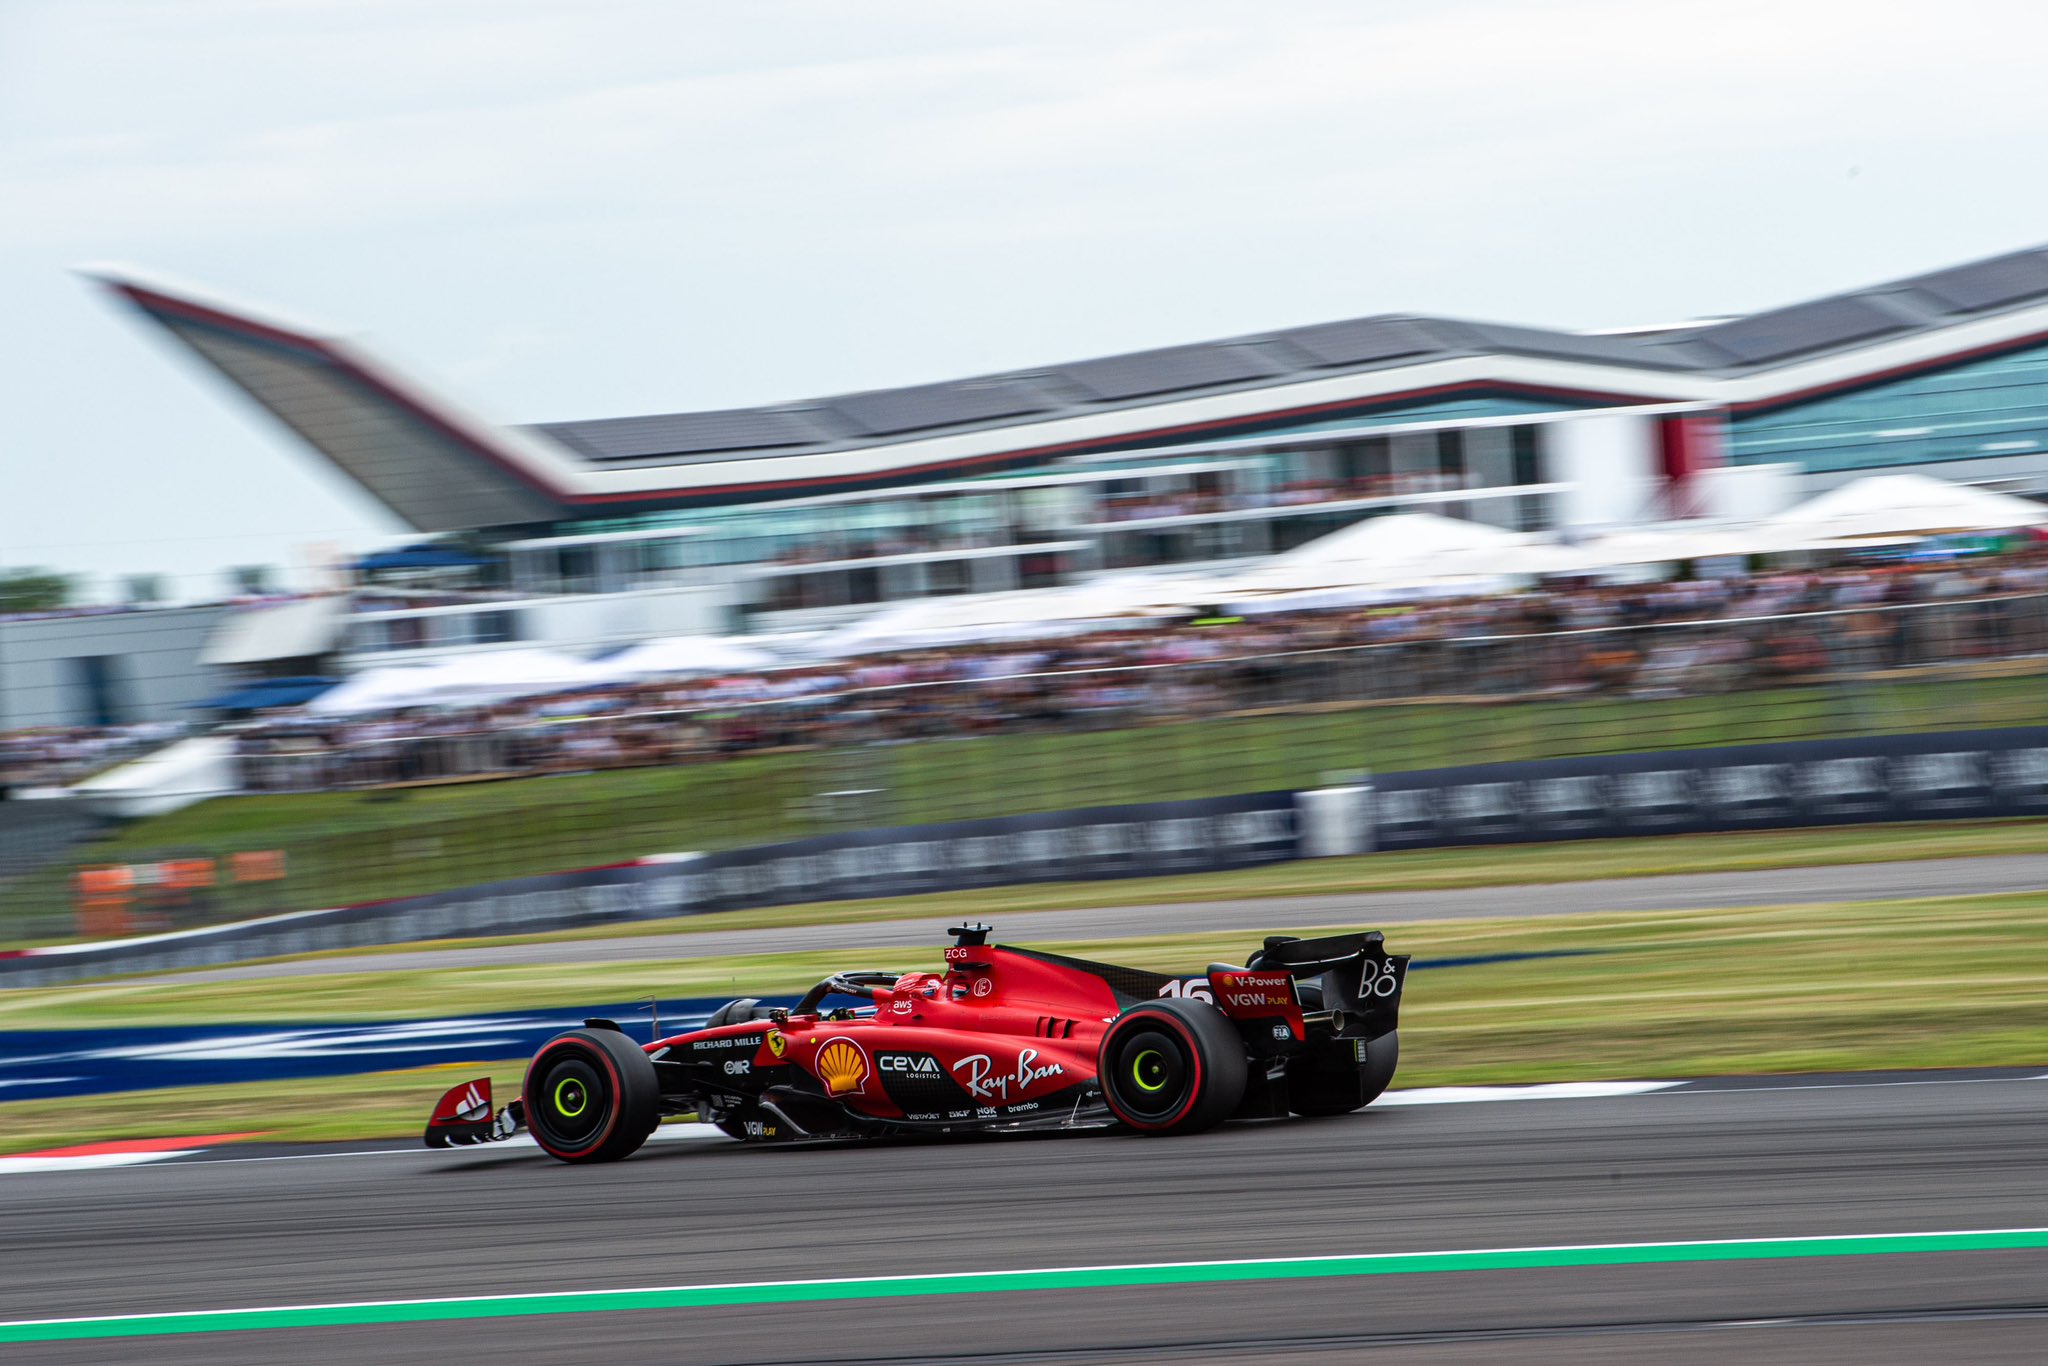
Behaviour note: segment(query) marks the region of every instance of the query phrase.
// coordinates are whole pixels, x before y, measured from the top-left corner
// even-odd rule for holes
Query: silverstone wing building
[[[631,594],[678,604],[644,617],[643,630],[801,625],[884,601],[1055,584],[1104,570],[1238,561],[1290,548],[1370,515],[1427,509],[1521,530],[1565,529],[1754,508],[1767,485],[1799,494],[1867,472],[1907,467],[2029,491],[2048,487],[2048,248],[2037,248],[1745,317],[1634,333],[1585,335],[1422,316],[1378,316],[946,382],[744,408],[510,427],[480,419],[335,335],[119,271],[99,277],[408,523],[424,532],[463,533],[492,560],[501,583],[534,602]],[[505,609],[393,610],[352,627],[354,655],[540,636]]]

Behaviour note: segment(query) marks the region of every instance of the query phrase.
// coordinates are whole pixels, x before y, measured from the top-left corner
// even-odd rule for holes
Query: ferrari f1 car
[[[1397,1015],[1409,959],[1387,953],[1377,931],[1313,938],[1270,937],[1242,966],[1211,964],[1204,973],[1169,975],[988,943],[989,926],[953,928],[943,972],[849,971],[820,982],[789,1008],[763,1008],[756,999],[732,1000],[695,1029],[640,1045],[609,1020],[593,1019],[548,1041],[532,1056],[520,1097],[494,1114],[487,1077],[451,1088],[433,1112],[424,1137],[430,1148],[485,1143],[528,1131],[546,1152],[567,1163],[612,1161],[635,1152],[665,1117],[693,1113],[731,1137],[748,1142],[1117,1125],[1146,1134],[1190,1133],[1232,1118],[1341,1115],[1370,1103],[1389,1086],[1398,1060]]]

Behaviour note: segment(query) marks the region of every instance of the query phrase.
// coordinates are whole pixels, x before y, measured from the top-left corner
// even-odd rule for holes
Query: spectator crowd
[[[1960,562],[1848,568],[1642,584],[1569,586],[1501,596],[1252,617],[1138,619],[1057,639],[926,649],[714,677],[649,681],[473,706],[440,706],[345,718],[286,712],[263,716],[237,733],[246,787],[259,790],[318,788],[703,761],[785,747],[975,735],[1016,728],[1091,728],[1321,703],[1432,697],[1502,700],[1598,694],[1660,696],[1713,693],[1850,674],[2048,653],[2048,553],[2033,550]]]
[[[71,784],[186,733],[184,724],[172,722],[146,722],[104,727],[33,727],[0,732],[0,791],[52,787]]]
[[[1996,556],[1634,584],[1576,583],[1505,595],[1247,617],[1135,618],[1061,637],[1002,644],[925,648],[714,677],[672,678],[476,705],[445,705],[339,718],[286,709],[232,724],[246,788],[290,790],[702,761],[781,747],[974,735],[1015,728],[1092,728],[1304,704],[1430,697],[1536,698],[1596,694],[1666,696],[1722,692],[1831,676],[2048,653],[2048,548],[2033,547]],[[103,727],[38,727],[0,731],[0,789],[67,785],[187,731],[183,722]]]

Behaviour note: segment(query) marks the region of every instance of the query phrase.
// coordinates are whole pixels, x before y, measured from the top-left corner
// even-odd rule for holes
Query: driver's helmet
[[[873,997],[877,1015],[885,1020],[905,1021],[914,1016],[925,1001],[938,998],[943,980],[931,973],[913,972],[900,975],[891,986],[876,989]]]

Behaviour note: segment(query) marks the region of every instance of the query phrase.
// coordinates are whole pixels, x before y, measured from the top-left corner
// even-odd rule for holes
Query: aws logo
[[[862,1093],[871,1071],[868,1057],[861,1045],[849,1038],[839,1037],[827,1041],[817,1053],[816,1070],[830,1096]]]

